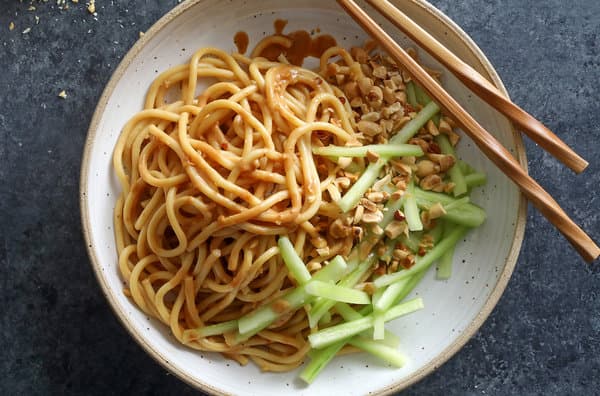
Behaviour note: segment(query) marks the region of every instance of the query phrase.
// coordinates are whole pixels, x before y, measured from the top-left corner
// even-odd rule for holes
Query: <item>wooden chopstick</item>
[[[386,0],[365,0],[420,46],[445,66],[476,94],[511,120],[527,135],[553,156],[577,173],[581,172],[588,166],[588,162],[580,156],[538,120],[504,96],[497,88],[470,66],[461,60],[426,31],[397,8]]]
[[[563,234],[586,261],[591,262],[600,255],[600,249],[595,243],[578,225],[573,222],[552,197],[534,180],[526,173],[520,165],[505,148],[470,115],[377,24],[352,0],[337,0],[344,10],[368,33],[377,40],[393,59],[404,67],[414,80],[420,84],[430,96],[455,119],[458,124],[471,138],[486,156],[511,179],[515,182],[522,192],[555,227]]]

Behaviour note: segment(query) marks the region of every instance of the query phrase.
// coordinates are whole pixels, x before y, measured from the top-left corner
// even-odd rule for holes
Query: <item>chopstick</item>
[[[393,59],[404,67],[414,80],[420,84],[430,96],[443,108],[454,117],[459,126],[467,133],[484,154],[518,186],[522,192],[529,200],[567,239],[586,261],[591,262],[600,255],[600,249],[590,237],[576,224],[568,216],[554,199],[534,180],[530,177],[506,149],[469,114],[378,25],[352,0],[337,0],[338,4],[368,33],[377,40]]]
[[[471,67],[460,59],[416,23],[397,8],[386,0],[365,0],[370,4],[397,27],[446,67],[451,72],[456,76],[469,88],[484,100],[516,124],[520,129],[549,153],[577,173],[581,172],[588,166],[588,162],[576,153],[550,130],[539,121],[507,98],[492,84]]]

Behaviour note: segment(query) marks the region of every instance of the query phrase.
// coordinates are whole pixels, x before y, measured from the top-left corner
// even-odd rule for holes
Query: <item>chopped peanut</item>
[[[330,235],[335,239],[340,239],[346,237],[350,235],[352,231],[348,226],[344,225],[342,220],[338,218],[330,225],[329,230]]]
[[[354,226],[356,227],[352,227],[352,234],[356,240],[357,239],[360,242],[362,240],[363,234],[363,228],[359,226]]]
[[[324,238],[320,237],[316,237],[318,238],[312,238],[311,240],[311,244],[317,248],[323,248],[327,246],[327,242]]]
[[[402,260],[408,257],[409,256],[409,252],[401,249],[394,249],[391,256],[398,260]]]
[[[448,123],[445,118],[443,118],[440,120],[439,127],[439,132],[446,134],[448,134],[452,132],[452,128],[451,127]]]
[[[399,221],[395,220],[390,223],[385,229],[385,233],[388,238],[393,239],[397,238],[397,237],[406,232],[407,228],[407,224],[403,221]]]
[[[366,198],[370,201],[376,203],[380,203],[384,201],[386,197],[387,196],[383,193],[385,192],[377,191],[373,191],[375,192],[370,192],[365,195]]]
[[[428,211],[429,213],[429,218],[431,219],[435,219],[441,217],[447,213],[442,204],[438,202],[431,206]]]
[[[358,224],[361,222],[363,214],[364,214],[364,206],[360,205],[358,205],[355,210],[354,216],[353,219],[353,224]]]
[[[416,163],[417,168],[416,172],[417,176],[421,178],[427,176],[431,175],[440,171],[440,167],[429,160],[422,160]]]
[[[337,162],[339,166],[343,169],[347,168],[352,162],[352,158],[346,157],[339,157]]]
[[[381,114],[378,112],[370,112],[361,116],[361,120],[376,122],[380,120]]]
[[[384,80],[387,75],[387,71],[385,66],[378,66],[373,69],[373,76]]]
[[[433,136],[438,136],[440,132],[435,124],[432,120],[429,120],[426,125],[426,128],[429,133]]]
[[[358,80],[358,87],[361,94],[366,96],[369,92],[371,88],[372,86],[373,88],[373,80],[367,77],[364,77]]]
[[[370,150],[367,150],[366,156],[369,162],[373,163],[378,161],[380,157],[379,154],[376,153]]]
[[[336,183],[339,189],[344,190],[350,187],[351,183],[350,179],[346,177],[337,177],[334,182]]]
[[[376,224],[371,227],[371,232],[375,235],[382,235],[384,234],[384,230],[378,225]]]
[[[427,190],[432,190],[436,187],[442,185],[442,180],[440,176],[436,174],[430,174],[422,179],[419,184],[422,189]]]
[[[362,218],[362,222],[372,224],[381,222],[383,219],[383,213],[378,210],[374,212],[367,212],[363,214]]]
[[[363,198],[360,200],[360,204],[365,207],[365,209],[371,212],[374,212],[378,210],[377,205],[373,202],[365,198]]]
[[[376,123],[371,121],[369,121],[361,120],[358,124],[357,126],[359,131],[364,134],[368,136],[374,136],[382,132],[381,126]]]

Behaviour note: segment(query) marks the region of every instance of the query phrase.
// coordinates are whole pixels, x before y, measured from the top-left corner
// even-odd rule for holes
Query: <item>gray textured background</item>
[[[47,3],[34,2],[36,10],[28,11],[29,1],[0,1],[0,211],[1,217],[0,286],[0,394],[73,394],[194,394],[193,390],[168,373],[141,350],[114,317],[94,278],[81,236],[78,200],[78,176],[84,138],[97,100],[113,69],[142,32],[176,4],[176,0],[97,0],[98,20],[87,14],[83,0],[61,11],[54,0]],[[600,264],[585,265],[557,232],[535,211],[530,209],[525,239],[518,265],[506,291],[492,315],[466,347],[435,373],[406,391],[404,395],[531,395],[591,395],[600,393]],[[600,137],[600,0],[434,0],[435,4],[467,31],[493,62],[514,100],[543,121],[592,164],[584,174],[577,177],[528,141],[530,172],[596,240],[600,240],[600,150],[597,145]],[[68,92],[66,101],[56,97],[62,88]],[[14,31],[7,29],[12,20],[17,25]]]

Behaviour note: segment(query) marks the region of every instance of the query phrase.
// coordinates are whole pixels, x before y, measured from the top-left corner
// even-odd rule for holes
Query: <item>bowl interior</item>
[[[99,103],[90,130],[85,150],[81,179],[82,219],[91,260],[103,290],[118,316],[134,337],[150,354],[184,380],[211,393],[277,395],[283,392],[301,394],[329,394],[341,390],[345,394],[387,393],[398,390],[417,380],[441,364],[462,346],[487,317],[503,290],[515,264],[522,238],[525,218],[525,205],[514,185],[482,155],[467,137],[460,142],[459,155],[489,176],[488,184],[473,194],[473,201],[486,209],[489,218],[482,227],[469,235],[457,250],[451,280],[438,282],[432,270],[414,293],[424,297],[426,309],[387,325],[402,339],[401,350],[411,359],[403,369],[393,369],[362,353],[336,358],[319,378],[308,388],[297,380],[297,372],[277,374],[262,373],[252,364],[242,367],[215,354],[192,351],[178,344],[165,326],[146,317],[122,292],[123,284],[119,276],[113,235],[112,212],[119,189],[111,164],[112,150],[122,127],[133,114],[141,109],[146,89],[159,72],[186,61],[198,47],[211,46],[234,51],[233,36],[240,29],[248,33],[252,44],[273,31],[272,24],[276,18],[289,20],[287,31],[320,28],[322,32],[333,35],[341,46],[348,47],[363,43],[367,37],[335,3],[312,0],[298,0],[292,3],[270,0],[256,1],[188,1],[167,14],[135,45],[114,74]],[[463,33],[438,11],[421,0],[396,1],[401,9],[439,39],[458,55],[502,88],[500,80],[483,55]],[[446,88],[456,99],[525,164],[522,142],[505,119],[483,102],[469,93],[458,81],[428,55],[419,51],[424,64],[444,71],[443,81]],[[402,45],[414,44],[395,30],[374,12],[370,12]]]

